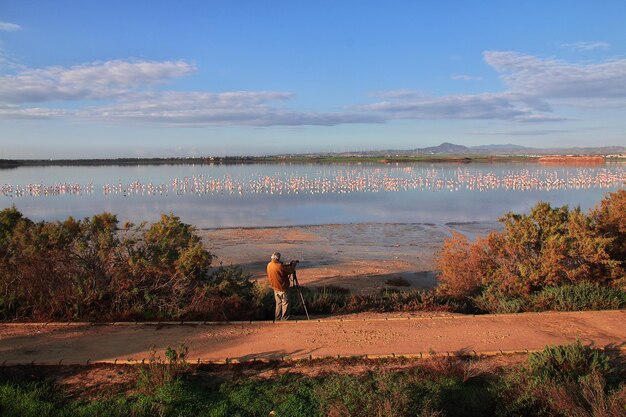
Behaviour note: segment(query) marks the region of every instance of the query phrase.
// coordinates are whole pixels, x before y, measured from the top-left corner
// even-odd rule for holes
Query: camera
[[[292,266],[295,267],[299,262],[299,260],[295,259],[297,260],[292,260],[288,263]]]

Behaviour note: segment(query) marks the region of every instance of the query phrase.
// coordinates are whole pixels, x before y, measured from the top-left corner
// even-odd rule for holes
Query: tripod
[[[305,302],[297,277],[294,265],[294,270],[292,276],[294,286],[299,296],[300,301],[303,307],[308,320],[310,320],[309,314],[306,306]]]

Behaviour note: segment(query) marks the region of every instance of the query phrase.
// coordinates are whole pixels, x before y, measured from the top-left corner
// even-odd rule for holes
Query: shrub
[[[115,306],[121,312],[127,312],[140,319],[146,311],[155,318],[170,317],[174,318],[183,317],[185,313],[185,306],[196,292],[197,288],[209,282],[209,277],[212,254],[203,248],[201,240],[195,233],[195,228],[181,222],[179,218],[171,214],[161,216],[160,220],[147,227],[143,224],[133,228],[129,224],[124,230],[124,237],[120,246],[121,252],[115,271],[113,285],[115,289]]]
[[[180,377],[188,368],[188,364],[186,361],[188,350],[187,346],[183,343],[181,343],[178,351],[168,346],[164,353],[164,358],[158,355],[154,347],[153,347],[149,357],[148,363],[140,365],[139,372],[138,387],[146,394],[152,394],[157,390],[161,389],[177,381]]]
[[[453,232],[452,238],[444,241],[442,249],[437,259],[438,277],[440,284],[438,291],[448,296],[458,298],[471,297],[479,292],[490,271],[494,267],[491,259],[489,241],[495,234],[486,239],[478,238],[475,243],[470,245],[465,236],[457,232]]]
[[[486,237],[480,237],[470,244],[463,235],[456,233],[445,242],[438,258],[439,282],[438,293],[461,300],[471,300],[484,311],[512,312],[527,309],[531,298],[549,287],[570,286],[559,294],[554,290],[549,290],[536,300],[538,306],[548,307],[548,302],[569,299],[558,308],[578,308],[585,305],[614,306],[620,297],[608,292],[592,291],[589,285],[626,288],[623,261],[626,255],[622,250],[626,245],[626,192],[620,192],[608,194],[598,207],[587,215],[578,208],[571,210],[567,207],[553,208],[547,203],[539,203],[527,214],[507,213],[500,221],[504,223],[504,231],[491,233]],[[579,296],[587,299],[573,299]]]
[[[604,377],[598,371],[594,371],[589,375],[576,382],[568,381],[561,383],[550,381],[536,389],[537,399],[549,410],[551,415],[559,415],[569,417],[622,417],[626,408],[626,386],[621,387],[614,391],[607,390]]]
[[[34,223],[24,217],[14,208],[0,210],[0,319],[13,319],[27,318],[38,320],[156,319],[167,317],[184,317],[189,311],[188,305],[200,286],[215,286],[217,292],[233,291],[224,287],[234,281],[223,274],[210,275],[212,254],[203,248],[202,243],[192,226],[184,224],[175,215],[163,215],[160,220],[149,226],[127,224],[121,234],[117,229],[117,218],[107,212],[80,220],[69,218],[62,222],[44,222]]]
[[[610,277],[610,270],[617,265],[617,261],[610,258],[606,250],[610,240],[603,237],[590,226],[589,218],[578,209],[570,211],[567,207],[553,208],[548,203],[538,203],[528,215],[507,214],[502,220],[506,226],[500,240],[501,246],[492,246],[498,267],[488,279],[493,285],[497,285],[500,290],[513,296],[530,294],[544,287],[586,281],[606,283]]]
[[[583,378],[588,376],[594,372],[598,372],[605,377],[612,372],[612,368],[610,364],[609,359],[603,352],[584,346],[578,341],[574,344],[555,346],[547,346],[543,351],[531,354],[528,359],[527,363],[529,374],[539,382],[543,382],[547,380],[554,380],[558,382],[567,381],[578,382]]]
[[[322,287],[325,292],[335,294],[349,295],[350,293],[350,289],[336,285],[329,285]]]
[[[521,297],[512,297],[503,293],[496,288],[488,287],[481,293],[479,295],[472,298],[473,303],[480,311],[495,314],[506,314],[517,313],[525,311],[528,309],[528,300]]]
[[[547,347],[541,352],[530,355],[525,367],[508,370],[489,387],[499,405],[495,415],[504,416],[516,416],[531,415],[544,416],[617,417],[622,415],[626,405],[626,387],[616,379],[617,383],[612,385],[607,383],[607,377],[614,374],[609,358],[601,352],[585,347],[578,342],[570,345]]]
[[[335,292],[324,287],[320,289],[310,290],[306,289],[302,292],[305,300],[309,313],[320,314],[326,314],[335,313],[343,310],[346,304],[347,294],[340,292]],[[301,308],[299,296],[293,290],[292,295],[293,304],[291,304],[297,308],[294,311],[298,314],[304,314],[303,309]]]
[[[232,415],[251,416],[268,416],[274,408],[273,400],[277,398],[271,395],[269,384],[259,384],[258,381],[251,380],[248,380],[237,383],[230,383],[222,384],[219,388],[219,394],[223,399],[220,407],[229,413],[223,413],[224,416]],[[284,381],[284,377],[279,379]]]
[[[34,369],[0,374],[0,414],[10,416],[154,416],[359,416],[363,415],[384,416],[514,416],[621,417],[626,406],[626,387],[623,383],[623,374],[617,374],[612,384],[604,375],[610,375],[600,361],[588,360],[581,365],[577,357],[588,355],[582,346],[573,346],[574,353],[565,354],[567,366],[546,367],[546,360],[535,360],[537,367],[513,365],[502,368],[490,361],[482,372],[468,377],[468,365],[465,361],[449,358],[420,361],[410,365],[403,361],[399,371],[373,365],[370,371],[352,375],[344,373],[331,373],[309,378],[296,370],[282,375],[272,364],[265,368],[225,368],[220,373],[219,368],[191,367],[175,378],[150,380],[151,388],[147,390],[140,374],[137,386],[115,394],[105,387],[98,390],[98,400],[88,401],[73,389],[70,394],[54,381],[43,382],[33,380],[49,374],[51,370],[40,373]],[[180,351],[171,351],[156,362],[167,365],[180,358]],[[558,355],[547,349],[542,354],[550,359]],[[351,363],[359,369],[358,362],[341,360],[336,365]],[[68,375],[68,370],[61,370],[56,375]],[[18,381],[5,381],[10,374]],[[394,362],[390,362],[391,369],[395,369]]]
[[[81,318],[95,317],[110,300],[107,292],[110,287],[116,257],[115,248],[120,245],[114,231],[117,220],[113,215],[105,213],[82,221],[77,221],[70,217],[65,222],[35,223],[20,217],[9,230],[5,229],[0,256],[0,283],[4,288],[1,314],[4,318],[25,317],[37,319],[60,319],[73,320]],[[0,218],[18,218],[11,208],[0,212]]]
[[[616,279],[620,279],[620,284],[622,288],[626,288],[626,264],[624,263],[626,259],[626,189],[622,189],[613,193],[609,193],[591,212],[591,216],[594,228],[598,230],[602,235],[608,237],[610,240],[607,250],[612,259],[621,260],[621,264],[613,271]]]
[[[373,416],[390,415],[407,415],[412,404],[411,393],[407,386],[408,381],[392,374],[378,377],[365,376],[361,378],[353,376],[332,376],[326,379],[317,390],[323,415],[334,416],[352,416],[369,415]]]
[[[379,294],[357,295],[351,295],[347,300],[344,312],[349,313],[354,313],[368,311],[388,312],[393,311],[449,311],[452,309],[462,309],[460,305],[442,296],[431,290],[419,290],[419,289],[403,291],[395,289],[384,288]],[[452,303],[456,306],[451,307]]]
[[[202,281],[202,285],[195,288],[195,292],[189,301],[183,315],[190,319],[219,320],[250,319],[255,318],[259,294],[259,290],[255,284],[249,280],[249,274],[244,273],[240,267],[232,266],[225,267],[221,266],[212,271],[207,280]]]
[[[530,302],[532,310],[541,311],[545,310],[566,311],[600,310],[609,309],[620,309],[626,307],[626,292],[616,288],[602,286],[596,283],[590,283],[585,282],[577,284],[569,285],[564,285],[556,287],[546,287],[532,297]]]

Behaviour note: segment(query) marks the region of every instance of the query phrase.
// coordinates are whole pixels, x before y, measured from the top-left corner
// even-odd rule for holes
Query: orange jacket
[[[287,291],[290,286],[289,275],[293,273],[293,268],[289,265],[285,265],[281,262],[272,259],[267,266],[267,273],[270,286],[276,291]]]

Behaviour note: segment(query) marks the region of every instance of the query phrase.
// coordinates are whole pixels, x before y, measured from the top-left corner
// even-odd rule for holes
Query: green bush
[[[332,288],[322,287],[323,288],[309,289],[304,289],[302,293],[309,312],[315,314],[328,314],[340,312],[344,310],[349,294],[341,291],[336,291]],[[296,312],[302,314],[303,310],[299,307],[300,301],[294,290],[292,299],[296,304],[291,305],[297,305]]]
[[[343,288],[336,289],[332,287],[310,288],[300,286],[309,314],[349,314],[370,311],[384,312],[401,311],[449,311],[474,312],[464,303],[441,296],[430,290],[400,290],[388,288],[382,289],[379,293],[369,294],[351,294]],[[298,294],[293,288],[289,294],[291,314],[300,316],[305,314]],[[274,302],[270,289],[270,294],[265,300],[265,318],[273,317],[274,307]]]
[[[620,309],[626,307],[626,292],[616,288],[602,286],[596,283],[584,283],[554,287],[546,287],[532,297],[530,304],[532,309],[538,311],[552,310],[557,311],[572,311],[597,310]]]
[[[421,290],[417,289],[405,291],[401,290],[385,288],[379,294],[363,295],[355,295],[350,297],[345,308],[349,312],[358,312],[372,310],[381,312],[398,311],[449,311],[451,308],[448,297],[441,297],[431,290]]]
[[[492,380],[488,390],[497,405],[494,410],[493,416],[504,417],[512,416],[516,417],[533,416],[544,416],[546,417],[554,415],[550,410],[548,406],[544,405],[538,395],[536,388],[537,384],[534,380],[530,378],[526,369],[518,368],[514,368],[505,372],[499,377]]]
[[[605,377],[613,371],[608,358],[603,352],[582,345],[580,341],[572,344],[556,346],[547,346],[543,351],[531,354],[528,359],[527,364],[530,376],[541,382],[548,380],[580,382],[581,378],[589,376],[594,372],[598,372]]]
[[[0,373],[0,416],[68,417],[115,416],[242,416],[394,416],[463,417],[490,415],[505,417],[540,416],[585,416],[621,417],[626,406],[626,387],[623,383],[623,372],[613,368],[607,356],[576,343],[572,345],[551,347],[529,357],[526,365],[513,365],[504,369],[496,368],[466,379],[467,363],[456,359],[441,359],[417,362],[412,366],[403,366],[400,372],[374,366],[371,371],[356,375],[334,373],[311,377],[296,373],[277,375],[252,367],[238,373],[235,369],[225,368],[228,378],[223,381],[212,367],[206,374],[202,367],[187,368],[173,379],[153,381],[151,389],[146,389],[140,375],[136,386],[117,394],[112,394],[103,389],[97,396],[101,399],[88,401],[83,398],[68,395],[53,382],[32,382],[34,373],[18,373],[25,381],[7,381],[5,375]],[[171,350],[161,362],[166,364],[180,361],[180,352]],[[613,383],[605,382],[614,374]],[[263,375],[251,376],[260,370]]]
[[[511,297],[492,287],[487,287],[477,296],[471,298],[474,304],[480,311],[495,314],[506,314],[523,312],[528,310],[528,300],[520,297]]]
[[[52,385],[47,383],[30,383],[23,386],[12,384],[4,384],[0,385],[0,415],[7,416],[41,417],[52,415],[60,400],[57,394],[55,393]]]
[[[481,312],[501,314],[534,311],[580,311],[614,309],[620,309],[626,307],[626,292],[620,289],[600,285],[596,283],[583,282],[575,284],[547,287],[529,296],[512,297],[490,286],[486,287],[479,295],[470,299]]]
[[[276,402],[279,398],[272,392],[275,384],[282,382],[287,385],[285,376],[272,383],[268,383],[264,384],[254,380],[250,380],[239,383],[232,384],[228,383],[222,384],[219,389],[219,393],[222,398],[222,402],[219,408],[227,410],[229,415],[250,416],[268,416],[270,412],[274,410]]]
[[[149,224],[125,224],[122,230],[118,230],[118,220],[114,215],[104,213],[80,220],[70,218],[61,222],[31,222],[13,207],[0,211],[0,319],[65,320],[151,320],[174,319],[226,320],[236,318],[250,318],[250,307],[254,297],[254,286],[239,267],[211,268],[213,255],[205,249],[193,226],[183,223],[174,215],[162,215],[159,221]]]
[[[579,342],[571,345],[548,347],[541,352],[530,355],[525,366],[520,368],[516,367],[505,371],[504,374],[494,379],[489,389],[498,406],[494,411],[495,416],[516,416],[609,417],[622,417],[626,408],[626,387],[623,383],[623,373],[616,378],[611,378],[615,371],[605,354],[582,346]],[[607,385],[607,376],[614,381]]]
[[[158,355],[154,347],[150,353],[148,363],[139,365],[138,389],[145,393],[152,394],[157,390],[161,390],[177,382],[182,374],[187,370],[189,366],[186,360],[188,352],[186,345],[182,343],[177,351],[168,346],[164,352],[165,358]]]

